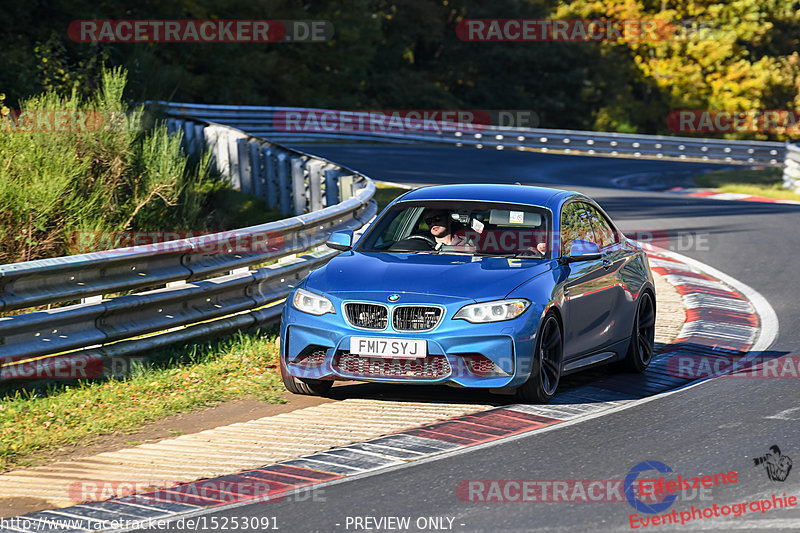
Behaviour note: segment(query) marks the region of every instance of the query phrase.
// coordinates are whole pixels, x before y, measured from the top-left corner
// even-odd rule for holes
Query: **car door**
[[[614,278],[603,258],[593,260],[579,261],[565,264],[566,274],[564,285],[564,344],[566,365],[599,350],[610,342],[610,327],[613,293]],[[595,233],[587,206],[584,202],[574,201],[563,206],[561,217],[561,236],[562,256],[568,255],[572,241],[578,239],[590,241],[601,245]]]
[[[623,247],[620,241],[619,232],[614,229],[609,219],[594,205],[586,203],[584,207],[589,215],[590,221],[602,253],[603,267],[606,271],[605,276],[608,282],[608,330],[603,334],[602,343],[606,345],[629,338],[631,334],[630,297],[625,289],[626,285],[621,275],[622,269],[630,255]]]

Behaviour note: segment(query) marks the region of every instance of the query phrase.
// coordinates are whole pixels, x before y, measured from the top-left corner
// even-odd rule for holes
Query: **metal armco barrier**
[[[800,147],[796,144],[787,144],[786,156],[783,173],[783,186],[800,193]]]
[[[335,163],[261,139],[221,124],[171,120],[169,128],[183,131],[185,144],[191,154],[203,148],[210,150],[217,169],[235,188],[262,198],[269,207],[279,207],[290,218],[251,227],[174,241],[19,263],[0,265],[0,312],[57,304],[62,306],[0,318],[0,363],[5,371],[29,362],[33,357],[54,356],[56,361],[107,361],[109,357],[128,356],[207,336],[218,335],[277,319],[282,309],[280,302],[304,276],[337,254],[322,247],[331,231],[362,228],[376,213],[375,186],[366,176]],[[276,264],[257,267],[278,259]]]
[[[457,123],[436,124],[404,117],[394,126],[388,119],[385,123],[372,123],[369,113],[302,108],[212,105],[154,102],[153,106],[176,119],[192,118],[227,124],[252,134],[287,141],[336,141],[429,142],[482,148],[537,151],[578,155],[665,159],[748,165],[782,166],[786,152],[786,145],[778,142],[742,141],[717,139],[611,133],[582,131],[503,127]],[[313,116],[314,120],[309,127],[309,118]],[[361,119],[359,127],[353,125]]]

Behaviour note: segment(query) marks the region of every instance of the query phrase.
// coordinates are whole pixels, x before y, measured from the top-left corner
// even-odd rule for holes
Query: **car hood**
[[[481,301],[503,298],[516,287],[528,280],[552,269],[552,261],[490,257],[473,257],[465,255],[448,255],[345,252],[334,258],[323,267],[312,272],[307,278],[306,287],[312,290],[335,294],[372,292],[391,293],[412,293]]]

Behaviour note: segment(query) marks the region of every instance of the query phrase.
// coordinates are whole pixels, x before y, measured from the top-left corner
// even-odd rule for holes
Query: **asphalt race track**
[[[684,524],[643,527],[630,519],[655,516],[638,512],[626,501],[561,501],[491,502],[471,501],[455,491],[460,482],[472,480],[621,480],[641,461],[659,461],[686,478],[737,471],[737,482],[707,489],[686,491],[663,513],[749,502],[785,494],[800,496],[800,464],[782,481],[770,481],[763,466],[754,466],[753,459],[767,453],[771,445],[779,445],[782,453],[800,462],[800,380],[789,378],[721,379],[712,380],[605,416],[591,418],[445,456],[324,486],[312,497],[231,507],[209,513],[207,517],[271,517],[282,531],[608,531],[653,530],[797,530],[800,526],[800,509],[753,511],[749,506],[743,516],[696,519]],[[712,166],[673,162],[580,157],[466,148],[396,145],[316,145],[302,148],[366,173],[374,179],[419,184],[463,182],[528,183],[576,189],[596,199],[625,231],[664,232],[673,250],[711,266],[739,280],[765,297],[777,314],[780,326],[777,339],[764,355],[795,355],[800,341],[800,315],[796,310],[800,286],[795,255],[800,249],[800,206],[700,199],[666,193],[618,189],[611,182],[612,178],[635,173],[692,173]],[[410,517],[409,528],[398,529],[388,517]]]

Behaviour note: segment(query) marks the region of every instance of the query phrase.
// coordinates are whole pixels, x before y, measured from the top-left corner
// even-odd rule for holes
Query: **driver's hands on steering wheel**
[[[393,251],[415,252],[416,251],[426,251],[435,250],[436,244],[432,237],[425,235],[416,234],[418,235],[412,235],[395,242],[389,246],[388,250]]]
[[[406,238],[409,239],[418,239],[423,241],[430,245],[431,249],[435,249],[436,247],[436,243],[434,239],[430,236],[421,234],[415,234],[417,235],[412,235]]]
[[[542,258],[545,256],[547,248],[546,243],[540,243],[535,247],[529,247],[519,253],[522,254],[532,254],[538,258]]]

